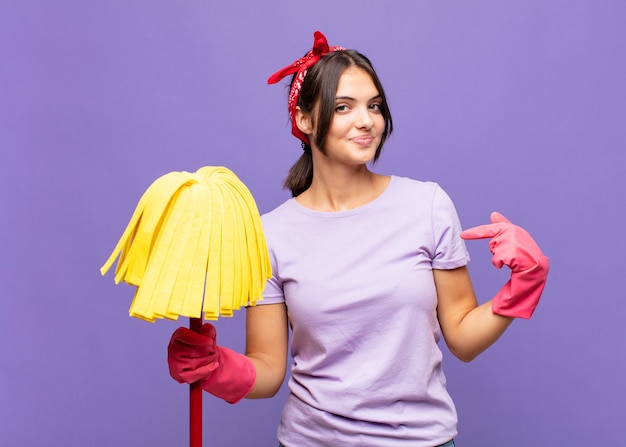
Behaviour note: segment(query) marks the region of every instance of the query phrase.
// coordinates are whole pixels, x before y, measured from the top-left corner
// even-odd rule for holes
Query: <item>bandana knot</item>
[[[326,37],[319,31],[314,32],[314,40],[313,47],[307,54],[290,65],[276,72],[268,78],[268,84],[275,84],[287,76],[296,74],[291,86],[288,101],[289,112],[292,124],[292,134],[306,144],[310,146],[309,138],[303,132],[299,130],[296,124],[296,109],[299,96],[303,81],[309,68],[316,64],[323,56],[331,52],[343,50],[346,48],[337,46],[329,47]]]

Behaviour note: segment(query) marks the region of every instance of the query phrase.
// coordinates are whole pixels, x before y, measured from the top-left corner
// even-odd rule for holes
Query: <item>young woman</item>
[[[384,142],[392,130],[392,120],[382,86],[368,59],[356,51],[328,46],[325,37],[317,31],[313,48],[306,56],[270,77],[270,84],[294,73],[288,102],[294,135],[302,141],[303,153],[284,183],[295,196],[262,218],[274,274],[265,287],[263,305],[247,308],[247,343],[245,356],[215,344],[215,328],[207,324],[198,335],[182,327],[175,332],[168,350],[171,375],[180,382],[202,381],[203,389],[232,403],[244,398],[269,398],[277,392],[287,372],[288,328],[292,328],[290,389],[278,433],[280,444],[289,447],[386,446],[429,447],[454,445],[457,417],[441,366],[442,355],[437,343],[442,335],[451,352],[465,362],[473,359],[498,339],[515,317],[529,318],[537,303],[547,276],[548,262],[528,233],[494,212],[492,223],[463,232],[451,200],[436,183],[374,173],[367,166],[379,157]],[[511,279],[492,300],[478,306],[466,266],[468,258],[463,239],[492,237],[490,245],[497,268],[505,264],[512,269]]]

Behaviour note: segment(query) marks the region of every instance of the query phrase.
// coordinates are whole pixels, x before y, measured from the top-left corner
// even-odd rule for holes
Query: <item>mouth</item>
[[[351,138],[351,141],[360,146],[366,147],[367,146],[371,145],[374,140],[374,137],[370,135],[363,135]]]

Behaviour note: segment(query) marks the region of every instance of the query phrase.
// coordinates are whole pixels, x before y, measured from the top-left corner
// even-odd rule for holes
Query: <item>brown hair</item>
[[[357,67],[369,74],[381,97],[381,112],[385,124],[381,140],[374,157],[374,162],[378,159],[384,143],[392,131],[393,127],[391,117],[383,87],[369,59],[355,50],[341,50],[329,53],[321,58],[316,64],[309,69],[303,82],[300,92],[297,105],[306,114],[312,113],[315,105],[319,102],[319,107],[317,115],[314,119],[316,123],[316,133],[311,137],[321,152],[325,153],[324,145],[335,111],[335,102],[337,87],[341,76],[349,67]],[[289,189],[294,197],[300,194],[310,187],[313,175],[313,167],[311,147],[302,142],[304,152],[297,162],[292,166],[287,177],[284,182],[284,188]]]

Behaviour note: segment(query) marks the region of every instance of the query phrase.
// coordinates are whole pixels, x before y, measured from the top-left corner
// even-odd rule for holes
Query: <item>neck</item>
[[[314,170],[312,185],[297,198],[298,203],[308,208],[319,211],[332,212],[350,210],[370,202],[380,195],[386,187],[389,181],[389,177],[370,172],[364,164],[352,169],[348,169],[344,166],[329,170]]]

